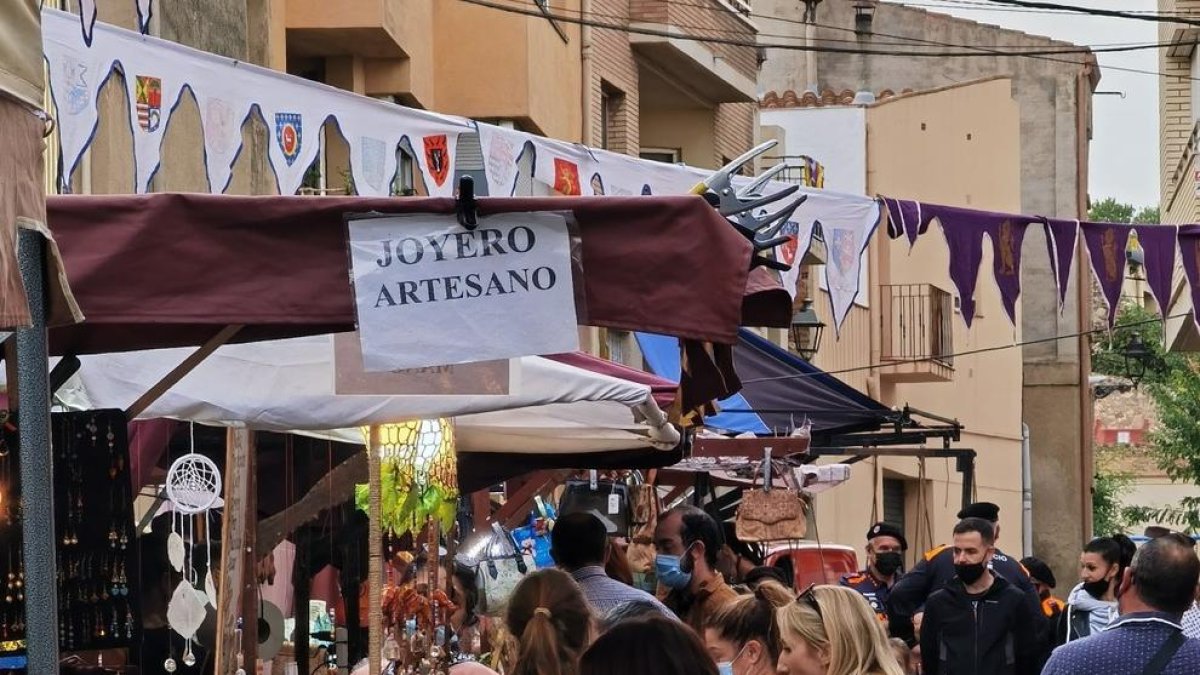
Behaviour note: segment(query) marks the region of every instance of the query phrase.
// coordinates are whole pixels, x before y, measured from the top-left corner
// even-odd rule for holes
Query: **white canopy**
[[[257,430],[303,433],[362,443],[361,426],[424,418],[455,417],[459,449],[473,452],[574,453],[643,448],[673,449],[680,436],[651,396],[651,387],[540,357],[514,359],[517,376],[510,392],[504,395],[335,395],[334,341],[331,335],[222,346],[141,413],[138,418],[171,418],[213,425],[244,425]],[[192,349],[166,349],[80,357],[82,367],[57,394],[58,402],[71,409],[126,409],[192,353]]]

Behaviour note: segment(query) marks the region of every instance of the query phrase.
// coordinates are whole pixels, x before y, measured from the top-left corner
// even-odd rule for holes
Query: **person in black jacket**
[[[891,589],[888,600],[889,630],[892,636],[903,639],[911,645],[917,644],[913,620],[919,617],[928,597],[956,578],[952,546],[940,546],[926,553],[916,566],[901,577]],[[995,549],[988,565],[992,572],[1024,592],[1031,608],[1037,611],[1035,630],[1040,639],[1046,638],[1048,621],[1040,612],[1041,600],[1025,569],[1016,559],[1006,555],[1000,549]],[[992,526],[995,538],[999,537],[999,506],[988,502],[980,502],[969,505],[957,513],[958,519],[977,518],[985,520]]]
[[[1002,577],[992,573],[989,564],[994,554],[994,531],[991,523],[979,518],[965,518],[954,527],[953,559],[957,578],[931,595],[926,603],[920,638],[923,675],[1036,675],[1039,639],[1034,626],[1039,614],[1028,602],[1025,594]]]

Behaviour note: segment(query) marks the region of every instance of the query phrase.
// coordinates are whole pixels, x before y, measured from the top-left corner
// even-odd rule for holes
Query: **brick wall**
[[[1159,51],[1159,68],[1166,75],[1160,79],[1159,94],[1160,138],[1160,178],[1161,210],[1164,222],[1177,223],[1193,222],[1197,219],[1195,194],[1194,165],[1195,140],[1193,136],[1194,114],[1192,107],[1191,56],[1171,56],[1166,49]],[[1200,0],[1159,0],[1160,12],[1186,12],[1200,17]],[[1168,41],[1174,37],[1178,26],[1164,23],[1159,28],[1159,40]]]
[[[610,120],[609,137],[609,149],[615,152],[636,155],[639,150],[638,118],[637,113],[639,103],[637,66],[634,60],[627,34],[619,31],[593,28],[591,57],[593,66],[591,81],[584,83],[591,91],[590,122],[591,138],[585,140],[589,145],[598,146],[601,140],[602,100],[602,88],[606,85],[612,92],[624,95],[624,111]],[[591,9],[603,22],[614,21],[609,16],[626,16],[630,11],[630,5],[639,3],[643,0],[594,0]]]
[[[714,116],[715,154],[713,166],[721,166],[726,158],[731,160],[747,151],[753,145],[755,137],[754,133],[757,117],[757,103],[735,103],[719,105]]]

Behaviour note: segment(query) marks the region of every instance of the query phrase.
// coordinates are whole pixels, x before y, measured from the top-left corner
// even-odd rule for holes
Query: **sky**
[[[1148,50],[1097,54],[1102,76],[1097,92],[1120,92],[1094,96],[1094,128],[1090,152],[1089,193],[1093,202],[1109,197],[1138,206],[1156,206],[1159,202],[1158,76],[1116,71],[1106,66],[1158,71],[1158,50]],[[987,9],[986,2],[975,0],[902,0],[905,4],[1078,44],[1094,46],[1118,43],[1153,43],[1159,40],[1157,24],[1148,21],[1024,10],[1020,11]],[[1155,0],[1054,0],[1059,4],[1130,11],[1155,11],[1157,7]]]

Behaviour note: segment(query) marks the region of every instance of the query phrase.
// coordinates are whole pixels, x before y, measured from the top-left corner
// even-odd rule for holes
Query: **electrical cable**
[[[1186,318],[1190,313],[1179,314],[1114,325],[1111,330],[1105,328],[1089,330],[1043,338],[1022,341],[1007,345],[999,345],[934,356],[897,360],[884,363],[811,373],[798,373],[776,376],[746,379],[741,380],[743,385],[752,383],[799,379],[878,369],[901,365],[908,365],[1001,351],[1026,346],[1076,338],[1098,333],[1106,333],[1164,321],[1169,319]]]
[[[852,48],[811,46],[796,44],[760,44],[755,41],[741,39],[679,35],[665,30],[627,25],[618,25],[585,18],[568,16],[549,12],[537,6],[517,6],[501,4],[487,0],[460,0],[463,2],[504,12],[631,34],[687,40],[692,42],[756,48],[819,53],[835,53],[892,56],[947,58],[981,56],[1011,56],[1033,58],[1083,67],[1086,62],[1057,58],[1053,55],[1076,54],[1094,54],[1092,49],[1072,51],[1050,49],[1021,52],[1001,51],[963,45],[975,52],[929,52],[870,50]],[[1134,68],[1106,65],[1104,69],[1112,71],[1149,75],[1181,81],[1200,81],[1200,78]]]
[[[1062,12],[1114,18],[1120,18],[1162,23],[1178,23],[1193,26],[1200,26],[1200,19],[1194,19],[1183,16],[1169,16],[1157,13],[1142,14],[1119,10],[1113,10],[1075,6],[1035,0],[990,0],[990,2],[1002,5],[1009,5],[1019,7],[1062,11]]]

